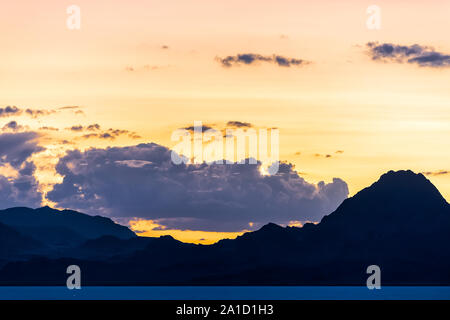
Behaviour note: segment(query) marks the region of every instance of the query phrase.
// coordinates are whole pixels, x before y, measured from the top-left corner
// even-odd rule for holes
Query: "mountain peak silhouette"
[[[441,204],[447,203],[436,187],[421,173],[415,173],[410,170],[404,170],[400,171],[390,171],[387,173],[382,175],[378,181],[368,188],[380,193],[384,193],[385,197],[390,192],[392,196],[403,197],[407,197],[409,201],[413,201],[420,200],[421,202],[426,201],[427,205],[433,202]],[[415,197],[419,197],[419,200]]]
[[[336,234],[340,232],[359,237],[363,234],[389,232],[390,234],[431,233],[441,228],[450,226],[450,206],[437,189],[424,175],[415,173],[410,170],[391,171],[381,176],[379,180],[350,198],[346,199],[333,213],[324,217],[318,227],[324,234]]]

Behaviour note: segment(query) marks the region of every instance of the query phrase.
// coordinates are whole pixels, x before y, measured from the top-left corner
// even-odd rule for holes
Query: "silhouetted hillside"
[[[22,234],[12,228],[0,223],[0,261],[2,260],[14,258],[22,258],[28,254],[43,248],[43,244],[39,242],[32,238]]]
[[[88,285],[326,285],[364,285],[367,278],[366,268],[373,264],[381,266],[383,285],[450,285],[450,206],[435,187],[422,175],[407,171],[391,171],[380,178],[376,183],[343,202],[336,211],[323,218],[319,225],[307,224],[301,228],[279,226],[271,223],[257,231],[245,234],[234,240],[223,240],[208,246],[181,243],[170,237],[131,239],[127,240],[108,237],[92,240],[77,248],[77,254],[58,259],[36,258],[26,262],[11,262],[0,271],[0,281],[4,284],[24,283],[31,284],[65,285],[65,268],[70,264],[78,264],[83,271],[83,284]]]
[[[137,236],[126,227],[120,225],[107,218],[99,216],[92,216],[69,210],[58,210],[47,207],[33,209],[22,207],[17,207],[3,210],[0,210],[0,222],[11,227],[20,232],[49,245],[60,247],[69,247],[79,245],[89,239],[94,239],[99,237],[108,235],[123,239],[129,239]]]

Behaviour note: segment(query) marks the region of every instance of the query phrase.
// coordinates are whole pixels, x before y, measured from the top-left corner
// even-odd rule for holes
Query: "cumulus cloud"
[[[250,221],[256,227],[269,222],[282,223],[286,224],[290,221],[317,221],[334,210],[348,195],[347,183],[336,177],[331,183],[310,184],[298,175],[290,164],[281,163],[277,175],[265,176],[260,173],[260,165],[242,165],[238,164],[214,165],[199,164],[191,165],[174,165],[171,160],[171,150],[153,143],[126,147],[113,147],[105,149],[72,150],[59,160],[55,170],[65,178],[46,196],[62,207],[76,209],[93,214],[101,214],[120,219],[128,219],[139,218],[153,220],[162,226],[168,228],[215,231],[240,231],[248,228]]]
[[[390,62],[416,64],[423,67],[433,67],[437,68],[442,67],[450,67],[450,54],[447,54],[435,51],[433,48],[416,44],[412,45],[399,45],[388,43],[369,42],[366,46],[369,50],[369,54],[373,60]]]
[[[38,145],[38,135],[34,132],[22,132],[18,133],[6,133],[0,134],[0,165],[8,163],[17,168],[25,162],[25,160],[33,154],[44,150],[44,148]]]
[[[14,178],[10,178],[0,175],[0,208],[2,209],[19,206],[38,207],[41,205],[42,195],[38,190],[38,184],[33,175],[35,168],[34,164],[31,162],[24,163],[24,168],[20,171],[18,176]]]
[[[282,67],[300,66],[303,65],[308,64],[311,62],[301,59],[291,58],[278,55],[266,56],[260,54],[249,53],[239,54],[233,56],[228,56],[224,58],[216,58],[222,66],[227,68],[243,64],[248,65],[254,64],[258,62],[263,62],[272,63]]]
[[[15,173],[10,176],[0,175],[0,208],[6,208],[16,206],[25,206],[36,207],[41,204],[42,195],[38,189],[38,184],[34,176],[35,169],[35,165],[31,162],[27,160],[33,154],[44,150],[44,148],[40,147],[37,141],[38,135],[33,132],[23,132],[19,133],[6,133],[0,134],[0,166],[4,168],[11,168]]]

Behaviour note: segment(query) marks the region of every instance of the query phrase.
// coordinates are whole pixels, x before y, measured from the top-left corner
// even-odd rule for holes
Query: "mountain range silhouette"
[[[432,183],[422,175],[409,171],[387,172],[376,182],[345,201],[332,213],[326,216],[317,224],[308,223],[301,227],[282,227],[271,223],[254,232],[248,232],[233,240],[222,240],[212,245],[200,245],[183,243],[168,236],[157,238],[138,237],[129,229],[103,217],[95,217],[68,210],[60,211],[46,207],[38,209],[13,208],[0,211],[0,285],[65,285],[67,266],[75,264],[81,267],[83,285],[365,285],[367,277],[366,270],[369,265],[378,265],[381,269],[382,285],[450,285],[450,206]]]

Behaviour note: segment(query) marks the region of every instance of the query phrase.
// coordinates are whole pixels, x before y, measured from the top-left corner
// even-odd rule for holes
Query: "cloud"
[[[0,174],[0,208],[6,208],[16,206],[25,206],[36,207],[41,205],[42,195],[38,189],[38,184],[34,176],[35,169],[35,165],[31,162],[27,160],[33,154],[45,150],[37,144],[38,134],[31,132],[21,132],[19,133],[6,133],[0,134],[0,167],[5,168],[15,173],[10,175]]]
[[[51,110],[47,110],[31,109],[27,108],[25,111],[25,113],[33,118],[37,118],[41,116],[46,116],[54,113],[57,111]]]
[[[0,165],[7,163],[11,164],[12,166],[16,168],[20,167],[25,160],[33,154],[42,151],[46,149],[38,145],[38,134],[34,132],[21,132],[19,133],[6,133],[0,134]]]
[[[13,178],[0,175],[0,208],[2,209],[19,206],[36,207],[40,207],[42,200],[42,195],[38,189],[38,184],[33,175],[36,166],[31,162],[25,162],[19,171],[17,176]]]
[[[91,131],[96,131],[100,130],[100,125],[98,124],[90,124],[92,125],[88,125],[86,128],[86,130]]]
[[[68,130],[73,131],[79,132],[83,131],[83,126],[81,125],[75,125],[69,128],[67,128]]]
[[[254,126],[250,123],[237,121],[228,121],[227,124],[227,126],[240,128],[244,127],[246,128],[250,128]]]
[[[337,177],[330,183],[321,182],[316,185],[307,182],[295,172],[292,165],[281,163],[277,174],[272,176],[261,175],[259,165],[242,165],[238,164],[214,165],[199,164],[191,165],[174,165],[171,160],[171,150],[153,143],[126,147],[112,147],[105,149],[71,150],[60,160],[56,167],[57,172],[64,177],[62,182],[55,185],[53,190],[48,193],[48,199],[55,202],[61,207],[76,209],[93,214],[101,214],[120,219],[132,219],[136,218],[154,220],[160,225],[168,228],[213,231],[240,231],[248,228],[250,222],[254,223],[255,228],[268,222],[285,223],[292,221],[317,221],[334,210],[348,195],[348,188],[346,183]]]
[[[59,129],[54,127],[46,126],[42,126],[44,127],[40,127],[39,130],[55,131],[59,131]]]
[[[4,108],[0,108],[0,117],[7,117],[16,115],[20,115],[22,112],[20,109],[15,106],[9,107],[11,106],[8,106]]]
[[[217,58],[221,65],[228,68],[233,66],[242,65],[240,64],[249,65],[254,64],[258,62],[264,62],[273,63],[279,66],[284,67],[298,66],[305,65],[311,63],[311,62],[301,59],[292,58],[284,57],[279,55],[265,56],[259,54],[249,53],[243,54],[238,54],[234,56],[228,56],[224,58]]]
[[[132,139],[140,139],[141,137],[135,132],[134,132],[127,130],[109,128],[108,130],[101,132],[85,134],[80,138],[87,139],[94,138],[115,140],[117,137],[125,135]],[[85,128],[81,127],[81,131],[85,130],[90,131],[99,131],[100,129],[100,125],[96,124],[92,124],[94,125],[90,125]]]
[[[327,158],[332,158],[332,155],[330,154],[326,154],[322,155],[322,154],[317,153],[313,155],[315,156],[314,157],[318,158],[322,157]]]
[[[442,67],[450,67],[450,54],[447,54],[435,51],[433,48],[416,44],[408,46],[385,43],[380,44],[377,42],[368,42],[366,45],[369,50],[369,54],[373,60],[376,60],[388,62],[403,63],[416,64],[422,67],[433,67],[437,68]]]
[[[420,172],[423,174],[427,176],[438,176],[450,174],[450,171],[445,170],[441,170],[439,171],[434,171]]]
[[[207,125],[202,124],[201,128],[199,125],[199,127],[202,131],[206,131],[211,129],[215,129],[212,126],[208,125]],[[189,127],[181,128],[182,129],[189,131],[194,132],[195,127],[193,126],[187,126]]]
[[[92,133],[90,134],[85,134],[80,138],[87,139],[93,138],[104,139],[108,140],[106,139],[114,140],[115,138],[115,136],[114,136],[109,133]]]
[[[15,121],[11,121],[9,122],[3,126],[2,131],[10,131],[15,132],[20,131],[25,129],[26,128],[21,125],[20,125]]]
[[[36,118],[52,114],[56,112],[55,110],[33,109],[28,108],[24,109],[19,108],[15,106],[6,106],[8,107],[0,108],[0,117],[18,116],[24,114],[29,116],[33,118]]]
[[[141,137],[135,132],[127,130],[108,128],[110,129],[101,132],[101,126],[97,123],[86,126],[76,125],[65,129],[76,132],[96,131],[96,133],[85,134],[78,138],[87,139],[94,138],[105,139],[109,139],[113,140],[117,137],[123,135],[128,135],[129,138],[134,139],[140,139]]]
[[[96,131],[100,130],[100,125],[96,123],[94,124],[92,124],[85,127],[81,125],[75,125],[69,128],[65,128],[68,130],[79,132],[86,131],[84,130],[91,131]]]

